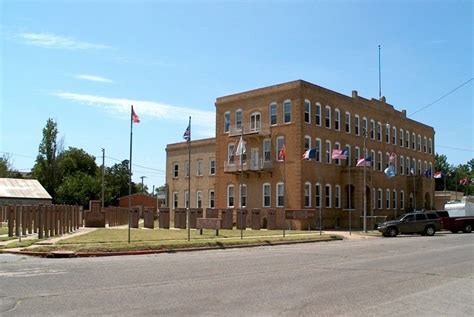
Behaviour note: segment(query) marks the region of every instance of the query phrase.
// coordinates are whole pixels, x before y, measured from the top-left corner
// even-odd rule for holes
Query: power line
[[[154,171],[162,173],[166,173],[166,171],[153,168],[140,165],[136,164],[133,164],[132,162],[132,166],[138,167],[151,170]],[[107,158],[111,159],[115,161],[121,162],[124,160],[122,160],[108,156],[104,156]]]
[[[414,112],[410,113],[409,116],[411,116],[429,107],[453,93],[457,90],[464,86],[473,80],[474,80],[474,78],[471,78],[469,79],[449,92],[430,103]]]
[[[36,157],[29,156],[21,154],[9,152],[0,151],[0,153],[11,155],[16,156],[28,158],[36,159]]]
[[[437,147],[442,148],[444,148],[454,150],[463,151],[470,152],[474,152],[474,149],[469,149],[461,148],[451,147],[447,146],[437,145]]]

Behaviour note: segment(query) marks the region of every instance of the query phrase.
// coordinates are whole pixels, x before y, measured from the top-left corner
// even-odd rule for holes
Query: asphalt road
[[[433,237],[409,236],[267,247],[138,256],[71,259],[44,259],[0,254],[0,316],[104,315],[249,316],[333,316],[337,315],[354,316],[382,315],[403,316],[472,316],[474,305],[474,234],[438,234]]]

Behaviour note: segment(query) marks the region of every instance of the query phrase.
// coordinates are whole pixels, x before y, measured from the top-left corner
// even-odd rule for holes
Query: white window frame
[[[392,128],[392,144],[396,146],[397,144],[397,129],[394,125]]]
[[[262,207],[271,207],[271,184],[269,183],[264,183],[262,186]],[[268,188],[268,196],[267,194],[268,200],[268,204],[265,203],[265,196],[266,198],[265,192],[265,188]]]
[[[284,183],[282,182],[278,182],[276,188],[276,207],[281,208],[285,206],[285,202],[284,201],[285,197],[284,192],[285,188],[284,187]],[[283,204],[280,204],[279,198],[282,197]],[[282,189],[282,192],[283,196],[280,196],[279,189]]]
[[[243,208],[247,207],[247,185],[245,184],[240,184],[239,189],[239,198],[240,208]]]
[[[370,121],[371,128],[370,133],[370,138],[371,140],[375,140],[375,133],[376,125],[374,120],[372,118]]]
[[[224,133],[229,133],[230,131],[230,118],[231,114],[230,111],[226,111],[224,114]]]
[[[385,209],[390,209],[391,203],[391,194],[390,189],[386,189],[386,200]]]
[[[201,208],[203,207],[202,202],[202,191],[197,191],[196,194],[196,208]]]
[[[325,108],[325,115],[324,113],[325,124],[324,126],[329,129],[333,128],[332,127],[332,110],[330,106],[328,105],[326,105]]]
[[[335,116],[334,123],[334,128],[336,131],[340,131],[340,120],[341,122],[340,114],[340,110],[337,108],[335,108],[335,114],[334,118]]]
[[[283,120],[284,124],[288,124],[292,122],[292,105],[291,100],[285,100],[283,104]],[[289,114],[289,120],[287,121],[286,115]],[[287,110],[286,106],[288,106],[289,104],[289,113]]]
[[[316,140],[315,146],[317,153],[316,161],[318,162],[322,162],[322,140],[319,138],[314,139]]]
[[[325,187],[325,208],[332,208],[332,188],[331,184],[326,184]]]
[[[315,207],[319,208],[319,207],[323,206],[321,205],[322,201],[321,192],[321,187],[320,183],[316,183],[315,186]]]
[[[209,175],[214,176],[216,173],[216,160],[214,159],[210,159],[209,162]]]
[[[173,209],[178,208],[179,208],[179,195],[177,191],[175,191],[172,193],[173,203]]]
[[[433,154],[434,145],[432,140],[433,139],[429,138],[428,147],[428,152],[429,154]]]
[[[341,189],[340,185],[335,185],[335,208],[341,208]]]
[[[360,136],[360,116],[357,114],[355,114],[355,120],[354,124],[355,130],[355,135]]]
[[[366,135],[369,131],[368,130],[368,119],[365,117],[363,117],[362,124],[363,133],[364,131]]]
[[[349,111],[346,111],[345,114],[345,132],[349,134],[351,133],[351,115]]]
[[[381,151],[378,151],[377,156],[378,154],[377,169],[378,171],[382,171],[383,169],[383,155]]]
[[[226,200],[228,209],[229,208],[231,208],[235,207],[235,188],[233,184],[228,184],[227,187],[227,192],[226,190],[227,196],[226,194],[227,198]],[[232,197],[232,205],[230,200]]]
[[[317,126],[321,126],[322,124],[322,108],[320,103],[316,102],[315,107],[315,123]],[[319,120],[319,124],[318,122]]]
[[[196,161],[196,176],[203,176],[203,161],[204,160],[200,159]]]
[[[403,148],[405,146],[404,141],[404,130],[402,129],[400,129],[400,136],[399,134],[400,140],[400,144],[399,146]]]
[[[210,208],[214,209],[215,207],[215,193],[214,189],[210,189],[208,195],[209,195],[208,198],[208,204],[209,208]]]
[[[421,144],[421,136],[419,133],[417,136],[417,143],[418,151],[420,152],[422,151]]]
[[[262,117],[260,112],[252,112],[250,116],[250,131],[254,132],[256,131],[260,131],[261,129],[261,123]]]
[[[386,144],[390,144],[391,142],[391,128],[390,124],[386,124],[385,128],[386,128],[385,138],[386,140]]]
[[[410,149],[410,133],[407,129],[405,132],[405,148]]]
[[[235,149],[235,143],[229,143],[227,147],[227,164],[232,166],[235,165],[236,160]]]
[[[242,129],[243,121],[243,114],[242,109],[237,109],[235,112],[235,127],[237,131],[240,131]],[[240,114],[240,127],[239,125],[238,118],[238,114]]]
[[[280,160],[279,157],[279,152],[285,143],[285,136],[278,136],[276,139],[276,161],[282,162],[284,160]],[[279,143],[281,139],[282,141],[283,139],[283,144],[282,142],[281,147]]]
[[[179,166],[178,162],[173,162],[173,178],[178,178],[179,176]]]
[[[273,126],[278,124],[278,110],[277,103],[275,102],[271,102],[269,106],[269,122],[270,126]],[[275,113],[273,116],[272,112],[272,109],[275,109]],[[275,123],[272,123],[272,118],[274,117],[275,119]]]
[[[403,210],[405,209],[405,197],[404,192],[402,189],[400,192],[400,209]]]
[[[311,124],[311,101],[307,99],[305,99],[304,108],[304,119],[305,123]]]
[[[412,133],[412,137],[411,141],[412,141],[411,145],[411,149],[414,150],[416,150],[416,135],[413,131]]]
[[[392,209],[397,209],[397,197],[398,199],[397,191],[398,190],[394,189],[392,191]]]
[[[312,206],[311,197],[312,194],[311,191],[312,186],[310,182],[305,182],[304,187],[304,200],[305,206],[306,208],[310,208]]]
[[[383,137],[383,133],[382,126],[381,122],[377,122],[377,141],[382,142]]]
[[[268,162],[271,161],[271,139],[264,139],[263,142],[263,146],[262,144],[263,150],[263,160],[264,162]],[[267,143],[268,145],[268,150],[266,147]],[[266,154],[267,152],[268,154],[268,155]]]
[[[376,162],[378,161],[378,156],[376,159],[376,152],[373,150],[371,150],[372,165],[372,169],[373,171],[377,170],[377,166]],[[367,154],[364,155],[367,156]]]
[[[331,164],[332,162],[331,153],[332,147],[331,142],[330,140],[326,140],[325,145],[326,152],[325,163],[327,164]]]
[[[424,151],[422,152],[427,153],[428,151],[428,146],[427,137],[424,137]]]
[[[346,144],[345,147],[348,151],[348,155],[346,160],[347,165],[352,166],[352,161],[351,163],[352,157],[352,150],[350,145],[348,144]]]
[[[405,164],[404,157],[405,156],[400,156],[400,175],[404,175]]]
[[[377,205],[377,209],[382,209],[383,205],[383,192],[381,188],[378,188]]]
[[[311,137],[307,135],[304,138],[304,149],[306,150],[311,149]]]
[[[341,148],[341,146],[339,142],[335,142],[334,147],[334,149],[340,150]],[[334,159],[334,164],[339,165],[341,165],[341,160],[339,159]],[[332,152],[331,155],[332,157]]]

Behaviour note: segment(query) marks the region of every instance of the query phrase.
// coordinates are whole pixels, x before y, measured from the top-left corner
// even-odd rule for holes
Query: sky
[[[132,103],[142,122],[133,126],[133,181],[145,183],[150,188],[165,184],[166,144],[183,141],[183,132],[192,116],[192,139],[215,136],[215,101],[217,97],[290,81],[302,79],[349,96],[354,89],[365,98],[378,98],[378,45],[381,45],[382,95],[398,110],[406,109],[408,117],[434,127],[436,152],[447,155],[451,164],[464,163],[474,157],[473,56],[473,1],[139,1],[118,0],[88,1],[25,1],[0,0],[0,154],[10,153],[14,169],[29,171],[33,166],[47,118],[53,118],[58,124],[59,136],[65,147],[79,147],[97,158],[98,165],[102,164],[101,148],[105,148],[105,165],[110,166],[129,157],[130,123],[130,107]]]

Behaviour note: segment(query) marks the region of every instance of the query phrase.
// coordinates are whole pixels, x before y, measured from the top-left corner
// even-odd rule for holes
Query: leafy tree
[[[39,147],[39,152],[37,156],[35,164],[32,171],[34,176],[45,188],[52,197],[54,202],[56,199],[56,190],[60,181],[60,175],[58,172],[58,164],[57,160],[61,150],[61,142],[58,146],[57,137],[58,133],[57,124],[52,118],[49,118],[43,130],[43,137]]]
[[[128,195],[129,191],[129,161],[125,160],[120,163],[114,164],[113,166],[106,168],[105,179],[106,186],[105,201],[105,205],[118,205],[119,199],[121,197]],[[136,183],[132,183],[132,194],[139,192],[138,187]]]
[[[57,191],[57,202],[65,204],[76,204],[81,205],[86,208],[89,206],[89,201],[91,200],[100,199],[101,184],[98,178],[79,171],[71,175],[66,176],[63,180]]]
[[[95,160],[95,157],[89,154],[82,149],[80,149],[73,147],[69,147],[69,149],[61,153],[58,160],[59,169],[63,177],[67,177],[74,174],[80,172],[92,176],[96,176],[98,173],[98,167]]]
[[[10,157],[8,154],[4,154],[1,158],[0,156],[0,176],[1,178],[5,178],[10,177],[11,169],[11,164]]]

